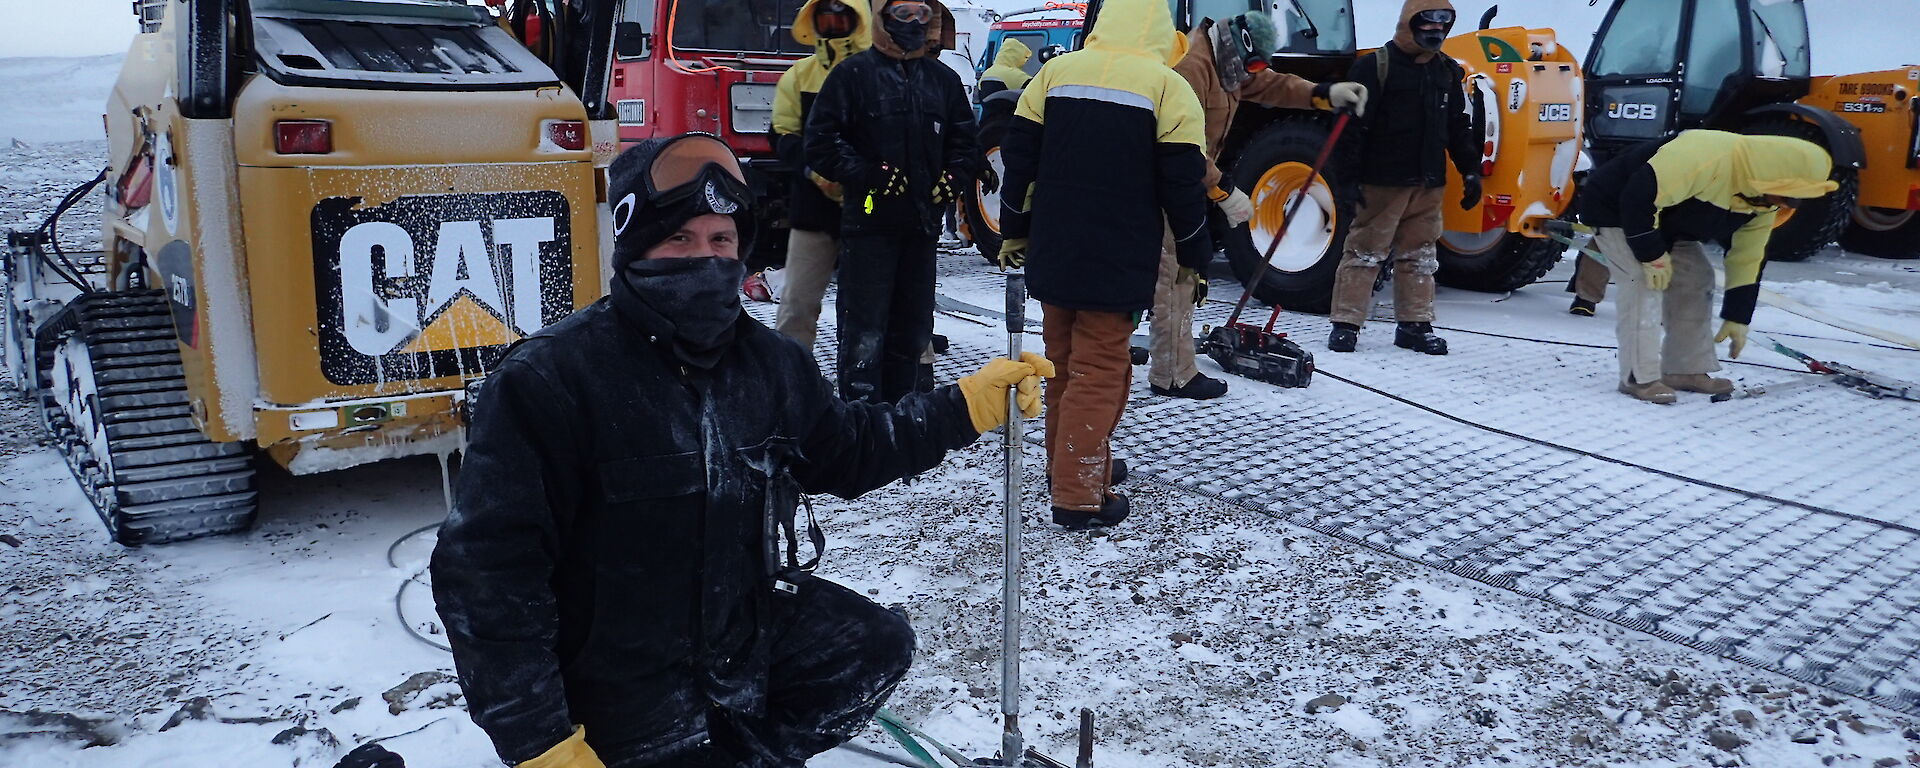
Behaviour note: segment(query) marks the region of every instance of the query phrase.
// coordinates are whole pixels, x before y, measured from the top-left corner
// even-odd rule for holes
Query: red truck
[[[742,158],[750,185],[760,200],[760,230],[750,267],[756,269],[784,260],[788,169],[773,153],[771,138],[774,92],[779,78],[794,62],[814,52],[791,38],[791,24],[806,0],[619,0],[609,97],[617,106],[620,139],[623,147],[648,138],[698,131],[717,134]]]

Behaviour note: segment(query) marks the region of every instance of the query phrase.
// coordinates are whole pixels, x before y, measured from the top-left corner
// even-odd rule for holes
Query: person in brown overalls
[[[1395,38],[1376,52],[1360,57],[1351,70],[1352,79],[1371,93],[1367,114],[1356,123],[1354,170],[1358,173],[1363,199],[1337,271],[1331,312],[1334,326],[1327,346],[1334,352],[1352,352],[1370,308],[1372,291],[1380,269],[1390,258],[1394,262],[1395,346],[1431,355],[1446,355],[1447,343],[1432,332],[1434,276],[1438,269],[1436,242],[1440,237],[1449,158],[1462,176],[1465,190],[1462,207],[1469,210],[1482,198],[1479,140],[1472,128],[1462,87],[1463,68],[1440,50],[1457,16],[1448,0],[1407,0]]]
[[[1256,11],[1219,21],[1203,20],[1188,34],[1188,50],[1173,68],[1191,85],[1202,105],[1208,162],[1204,182],[1213,203],[1220,208],[1230,226],[1244,225],[1254,214],[1253,203],[1237,184],[1223,184],[1224,175],[1217,164],[1228,131],[1242,102],[1290,109],[1345,110],[1363,113],[1367,95],[1363,87],[1352,83],[1315,83],[1295,75],[1271,70],[1267,58],[1279,48],[1278,34],[1268,12]],[[1228,383],[1202,374],[1196,364],[1193,325],[1194,309],[1207,298],[1205,272],[1179,266],[1171,228],[1165,234],[1152,314],[1149,389],[1155,395],[1202,400],[1225,396]]]

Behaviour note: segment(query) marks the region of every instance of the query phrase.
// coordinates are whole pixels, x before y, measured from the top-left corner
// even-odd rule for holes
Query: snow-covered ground
[[[1542,589],[1552,604],[1486,585],[1491,580],[1530,594],[1527,574],[1474,581],[1447,571],[1456,516],[1374,493],[1428,494],[1413,481],[1436,484],[1474,523],[1480,549],[1527,542],[1564,570],[1583,557],[1497,526],[1643,520],[1621,535],[1688,530],[1682,502],[1709,498],[1684,479],[1706,480],[1873,519],[1920,524],[1920,479],[1909,468],[1920,439],[1920,409],[1822,387],[1718,405],[1697,397],[1663,410],[1612,393],[1611,305],[1595,320],[1565,316],[1566,295],[1550,282],[1503,297],[1444,290],[1439,310],[1456,355],[1428,360],[1391,348],[1387,324],[1370,325],[1356,356],[1318,352],[1323,371],[1513,433],[1673,472],[1682,480],[1568,460],[1506,485],[1459,485],[1460,462],[1505,465],[1555,453],[1546,447],[1519,449],[1330,378],[1287,392],[1237,379],[1228,399],[1204,405],[1137,397],[1122,440],[1136,461],[1135,520],[1105,535],[1068,535],[1043,523],[1036,449],[1028,461],[1026,692],[1028,734],[1053,755],[1070,757],[1074,713],[1084,705],[1098,712],[1101,766],[1920,766],[1920,718],[1592,618],[1623,613],[1563,590]],[[444,514],[437,464],[415,459],[300,479],[265,470],[261,521],[249,534],[131,551],[112,544],[23,403],[5,400],[0,418],[0,766],[328,766],[352,747],[378,739],[417,767],[497,765],[483,734],[464,716],[449,657],[406,633],[435,628],[423,577],[432,524]],[[999,446],[989,437],[914,483],[819,507],[831,540],[824,573],[911,615],[921,653],[893,708],[970,753],[991,754],[997,743]],[[1920,336],[1920,268],[1830,251],[1805,264],[1770,266],[1768,287],[1850,321]],[[99,140],[6,147],[0,139],[0,227],[26,227],[105,161]],[[1755,328],[1818,356],[1920,381],[1920,353],[1763,308]],[[1895,628],[1920,600],[1910,552],[1886,552],[1877,571],[1826,574],[1837,593],[1883,590],[1881,604],[1819,626]],[[1590,569],[1615,592],[1674,598],[1662,568],[1697,568],[1649,539],[1642,550]],[[1343,422],[1416,430],[1448,464],[1395,470],[1407,434],[1384,428],[1364,455],[1322,455],[1307,435],[1337,434]],[[969,370],[1005,336],[960,313],[937,318],[957,351],[940,364],[944,379]],[[983,307],[1001,306],[996,282],[965,252],[944,256],[942,294]],[[1351,482],[1250,499],[1218,484],[1265,488],[1310,460]],[[1229,458],[1272,468],[1197,482],[1211,465],[1154,458],[1251,446],[1284,446]],[[1728,506],[1726,526],[1759,542],[1799,519],[1776,510]],[[1421,531],[1341,526],[1342,503],[1408,514]],[[1777,583],[1743,551],[1726,593]],[[1792,381],[1801,374],[1734,363],[1729,370],[1746,385]],[[87,204],[69,218],[64,241],[86,248],[98,217]],[[1288,315],[1282,323],[1316,350],[1325,319]],[[844,749],[813,764],[865,768],[886,760]],[[902,753],[872,732],[856,745],[894,757]],[[1781,356],[1754,349],[1742,361],[1791,368]],[[1892,682],[1920,676],[1909,654]],[[1231,299],[1231,280],[1216,274],[1215,297]],[[1731,598],[1711,593],[1688,598],[1695,607]],[[1813,620],[1834,603],[1806,598]]]

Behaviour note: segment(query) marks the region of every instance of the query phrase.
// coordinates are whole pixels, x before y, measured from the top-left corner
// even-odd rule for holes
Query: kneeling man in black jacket
[[[933,467],[946,454],[1007,421],[1009,387],[1029,418],[1039,413],[1039,376],[1053,374],[1043,357],[995,361],[955,384],[887,406],[840,400],[804,348],[742,313],[738,290],[752,226],[749,192],[731,150],[709,135],[647,140],[618,158],[609,170],[615,234],[612,295],[523,341],[499,364],[480,394],[454,504],[432,559],[434,591],[472,717],[508,764],[549,768],[649,766],[797,766],[857,734],[906,673],[913,651],[913,632],[905,620],[846,588],[813,576],[798,556],[793,520],[802,492],[852,497]],[[815,555],[823,539],[809,519],[804,525]]]

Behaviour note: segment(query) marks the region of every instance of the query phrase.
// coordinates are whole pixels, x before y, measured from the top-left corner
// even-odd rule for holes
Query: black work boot
[[[936,387],[937,383],[934,366],[928,363],[922,363],[917,366],[915,388],[916,392],[925,393],[933,391]]]
[[[1401,322],[1396,328],[1395,346],[1429,355],[1441,356],[1449,353],[1446,341],[1434,334],[1430,323]]]
[[[1150,357],[1150,350],[1144,347],[1134,346],[1130,346],[1130,358],[1132,366],[1142,366],[1148,364]]]
[[[1569,314],[1577,316],[1590,317],[1595,316],[1596,308],[1596,303],[1581,298],[1575,297],[1569,310]]]
[[[1359,327],[1348,323],[1335,322],[1328,341],[1328,349],[1335,352],[1346,353],[1354,352],[1356,348]]]
[[[1209,400],[1223,396],[1229,391],[1226,381],[1209,377],[1203,374],[1197,374],[1184,385],[1172,388],[1161,387],[1156,385],[1150,386],[1150,390],[1154,395],[1199,400]]]
[[[1116,525],[1125,520],[1130,513],[1130,505],[1126,497],[1116,493],[1108,492],[1100,509],[1096,512],[1089,512],[1052,507],[1053,522],[1069,530],[1081,530]]]

